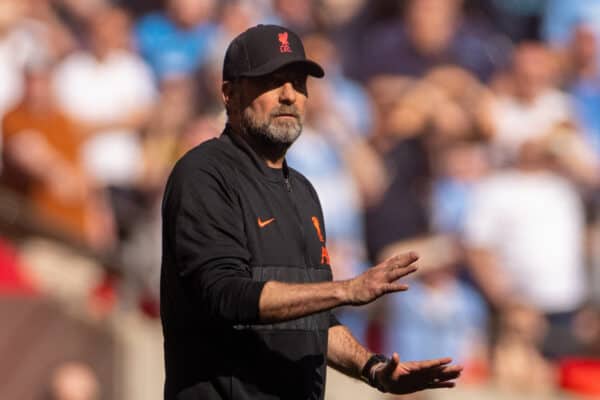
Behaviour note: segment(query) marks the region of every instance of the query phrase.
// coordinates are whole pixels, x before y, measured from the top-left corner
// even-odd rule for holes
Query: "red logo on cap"
[[[288,38],[288,32],[278,33],[278,39],[280,43],[280,52],[283,53],[291,53],[292,51],[289,45]]]

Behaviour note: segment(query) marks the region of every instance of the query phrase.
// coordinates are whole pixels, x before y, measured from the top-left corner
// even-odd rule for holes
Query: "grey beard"
[[[266,121],[260,121],[255,118],[246,110],[242,114],[242,127],[247,134],[252,137],[267,145],[273,145],[279,147],[290,147],[300,135],[303,127],[300,119],[287,120],[281,121],[275,121],[275,115],[269,115]]]

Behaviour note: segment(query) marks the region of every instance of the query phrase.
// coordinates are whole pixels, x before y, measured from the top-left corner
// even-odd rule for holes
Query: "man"
[[[321,77],[325,74],[319,65],[306,59],[301,41],[293,32],[279,26],[259,25],[233,39],[225,55],[222,92],[228,116],[228,123],[221,137],[207,142],[190,151],[176,165],[168,181],[163,206],[163,256],[161,286],[161,311],[165,340],[166,376],[165,399],[323,399],[327,364],[355,378],[362,378],[383,392],[404,393],[430,388],[452,387],[461,370],[460,366],[450,366],[448,358],[419,362],[401,362],[397,353],[390,359],[368,352],[329,312],[336,306],[366,304],[387,293],[406,290],[407,286],[395,281],[415,270],[416,255],[411,253],[391,258],[351,280],[332,282],[322,213],[316,193],[308,181],[285,163],[285,152],[300,134],[307,98],[306,75]]]
[[[544,314],[548,323],[546,336],[540,348],[546,356],[554,359],[574,354],[577,340],[573,337],[572,325],[577,312],[585,300],[587,287],[584,251],[585,211],[576,187],[561,174],[561,155],[550,140],[528,140],[519,149],[514,168],[491,174],[480,182],[473,192],[465,219],[463,236],[472,275],[484,295],[499,317],[503,318],[513,312],[523,314]],[[572,146],[569,155],[575,154]]]

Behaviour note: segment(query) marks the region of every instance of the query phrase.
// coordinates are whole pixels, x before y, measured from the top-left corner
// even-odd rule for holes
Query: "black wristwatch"
[[[381,354],[376,354],[371,356],[367,362],[366,362],[361,371],[361,379],[367,383],[371,386],[378,389],[379,391],[384,392],[384,390],[380,383],[381,382],[376,382],[375,378],[375,374],[371,373],[374,366],[380,363],[386,363],[390,361],[385,355]]]

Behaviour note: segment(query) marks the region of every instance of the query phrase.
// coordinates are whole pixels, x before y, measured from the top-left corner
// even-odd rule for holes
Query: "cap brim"
[[[282,60],[272,60],[255,69],[252,71],[240,74],[243,77],[257,77],[266,75],[286,66],[291,65],[302,65],[308,75],[318,78],[323,78],[325,74],[322,67],[314,61],[306,59],[301,59],[299,60],[287,60],[282,62]]]

